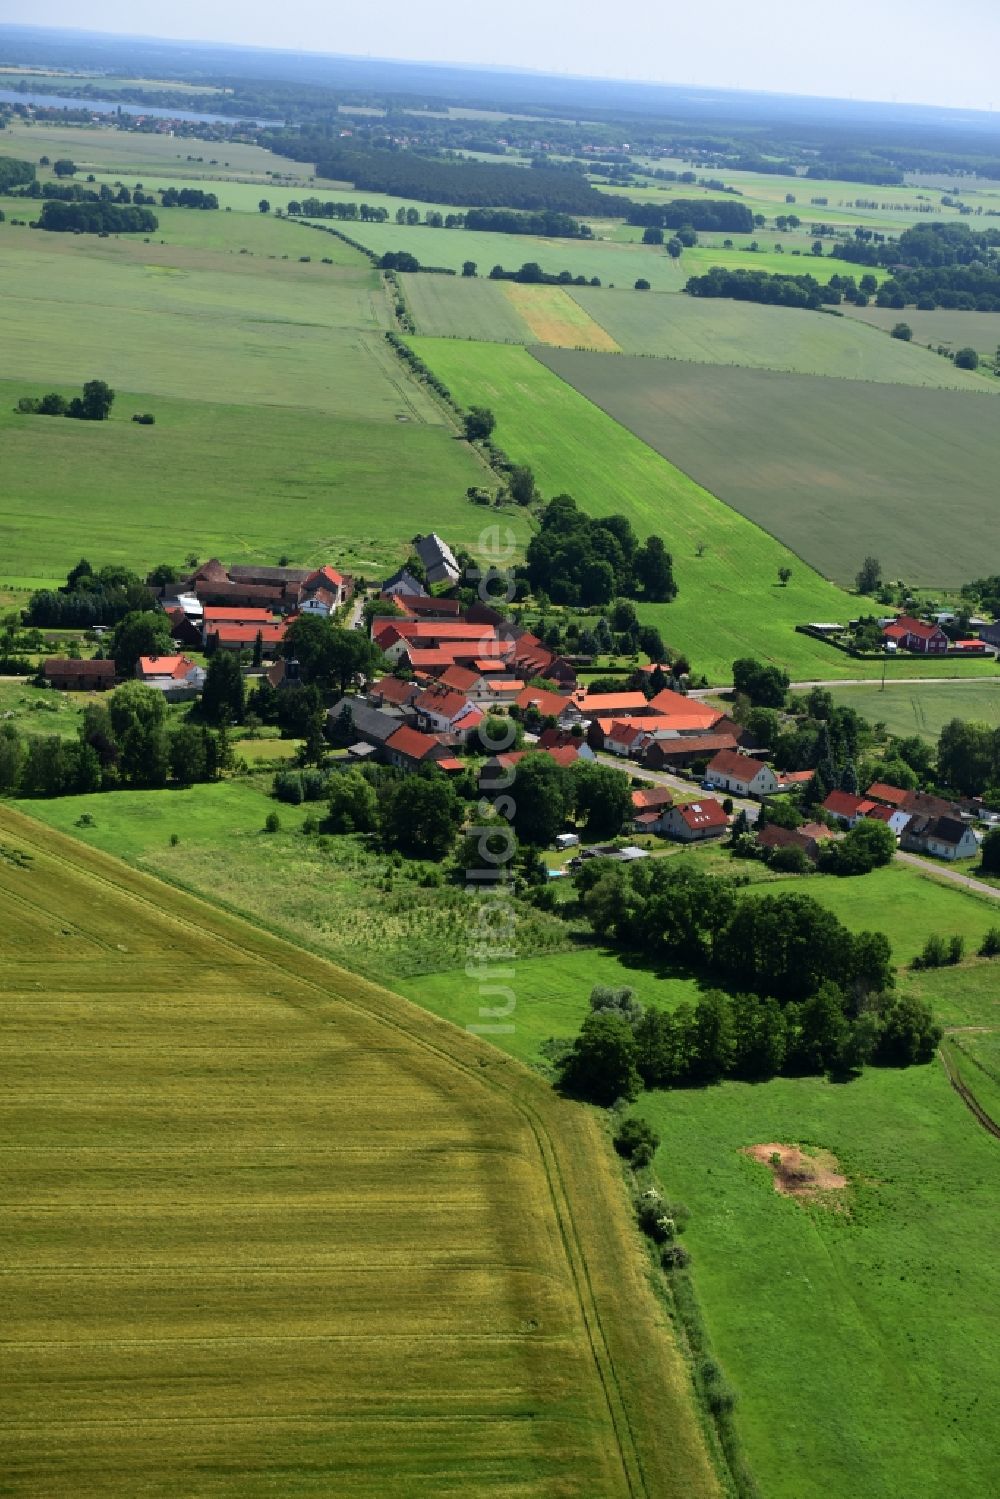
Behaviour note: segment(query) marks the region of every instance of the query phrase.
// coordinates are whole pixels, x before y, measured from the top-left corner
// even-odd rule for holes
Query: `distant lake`
[[[46,108],[84,110],[102,114],[115,114],[120,112],[124,115],[141,116],[189,122],[235,124],[239,119],[249,118],[258,126],[280,126],[283,122],[279,120],[264,120],[235,115],[224,115],[160,108],[117,101],[66,97],[4,89],[0,89],[0,103],[29,104]]]

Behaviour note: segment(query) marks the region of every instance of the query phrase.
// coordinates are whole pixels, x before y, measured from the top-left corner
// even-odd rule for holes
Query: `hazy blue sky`
[[[251,0],[171,0],[161,7],[137,9],[133,0],[96,0],[82,12],[76,0],[4,0],[0,12],[4,21],[351,54],[513,66],[597,76],[983,108],[1000,107],[1000,0],[844,0],[818,9],[800,0],[721,0],[683,5],[662,0],[636,0],[620,7],[588,0],[506,0],[489,6],[461,0],[286,0],[280,5]]]

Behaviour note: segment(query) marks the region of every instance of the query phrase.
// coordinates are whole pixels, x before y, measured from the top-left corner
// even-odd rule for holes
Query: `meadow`
[[[35,585],[64,574],[84,554],[94,562],[120,562],[139,570],[165,560],[182,563],[189,552],[234,561],[276,561],[282,554],[304,564],[334,561],[362,577],[380,576],[405,557],[411,537],[419,530],[439,529],[457,546],[474,546],[481,531],[483,512],[468,502],[465,490],[489,478],[470,450],[441,425],[335,417],[316,409],[166,399],[120,389],[110,422],[97,424],[19,416],[11,409],[22,394],[40,395],[60,381],[0,383],[0,433],[7,475],[16,476],[0,493],[0,549],[5,563],[3,580]],[[511,511],[504,515],[522,545],[528,531],[522,514]],[[151,409],[157,418],[153,428],[132,424],[131,413]]]
[[[1000,451],[989,392],[942,390],[660,360],[614,358],[583,352],[538,348],[534,357],[708,490],[773,535],[806,563],[843,584],[851,582],[867,553],[880,559],[884,575],[914,584],[954,586],[982,572],[982,542],[994,510],[993,480]],[[798,619],[836,620],[840,614],[811,610]],[[830,671],[829,676],[862,674]]]
[[[657,296],[636,297],[633,293],[574,287],[569,294],[601,325],[624,352],[699,363],[774,370],[883,383],[988,391],[996,389],[979,375],[963,371],[926,350],[860,327],[852,320],[809,311],[721,299]]]
[[[1000,727],[1000,680],[913,685],[887,683],[884,691],[877,687],[837,687],[832,690],[836,702],[852,707],[872,722],[882,722],[891,733],[901,736],[916,734],[935,743],[945,723],[956,717],[967,721],[984,722],[995,728]]]
[[[0,891],[8,914],[0,938],[4,1047],[5,1491],[38,1499],[125,1489],[155,1496],[374,1494],[447,1495],[712,1496],[719,1493],[694,1411],[689,1377],[663,1312],[651,1294],[608,1143],[588,1112],[559,1103],[529,1072],[394,996],[5,809],[0,812]]]
[[[672,604],[639,606],[641,617],[658,625],[667,643],[687,653],[695,668],[717,683],[730,680],[732,661],[748,652],[786,667],[795,680],[875,675],[881,664],[858,662],[793,632],[797,621],[846,619],[854,614],[857,602],[787,550],[779,541],[707,491],[549,369],[577,371],[577,361],[597,360],[613,387],[616,373],[631,368],[654,380],[658,371],[695,367],[549,350],[534,358],[525,349],[479,343],[415,338],[411,344],[464,405],[483,404],[495,411],[499,443],[518,461],[531,464],[544,497],[568,491],[591,514],[625,513],[639,534],[660,533],[672,553],[679,592]],[[787,564],[793,571],[787,587],[779,586],[777,571]],[[744,373],[706,368],[707,377]],[[736,452],[725,450],[731,469],[737,469]],[[704,415],[720,419],[724,414],[713,405]],[[845,382],[828,381],[827,389],[845,388]],[[896,665],[916,676],[909,662]],[[866,393],[883,388],[865,385]]]
[[[471,545],[481,530],[481,516],[465,499],[465,490],[489,477],[477,457],[455,439],[444,410],[403,369],[383,340],[391,313],[379,277],[360,254],[337,240],[264,216],[176,210],[162,212],[164,243],[37,234],[9,223],[0,225],[0,281],[5,303],[5,378],[0,390],[0,419],[7,479],[0,502],[0,540],[6,579],[43,580],[58,576],[84,554],[141,568],[189,553],[269,561],[284,553],[304,562],[337,560],[363,576],[397,563],[415,531],[438,526],[458,545]],[[97,425],[20,416],[13,409],[20,397],[57,389],[68,395],[95,375],[106,378],[118,394],[110,423]],[[147,409],[157,418],[154,427],[134,426],[129,417]],[[516,516],[512,523],[522,542],[527,526]]]
[[[269,177],[273,171],[305,181],[310,176],[309,167],[250,144],[125,131],[98,125],[64,125],[13,120],[0,135],[0,154],[38,162],[41,155],[71,158],[84,172],[112,172],[174,175],[167,180],[218,178],[228,173],[257,179],[261,185],[270,186]]]
[[[573,276],[598,277],[603,284],[631,288],[639,277],[648,280],[655,291],[680,291],[687,277],[661,248],[618,242],[608,239],[583,240],[503,234],[483,231],[396,225],[392,222],[382,224],[355,222],[342,226],[350,236],[377,254],[404,251],[415,255],[422,265],[446,267],[460,273],[465,260],[476,262],[480,276],[487,276],[496,263],[512,271],[529,261],[538,262],[545,273],[556,274],[568,269]],[[376,201],[372,194],[367,201]]]
[[[888,331],[902,319],[912,328],[914,342],[927,345],[935,351],[939,345],[952,352],[970,347],[976,350],[984,361],[995,362],[1000,346],[1000,314],[950,310],[939,307],[930,312],[908,307],[903,313],[890,309],[870,306],[866,308],[844,307],[850,317],[874,327]]]
[[[349,968],[386,984],[445,967],[464,969],[477,911],[462,885],[439,877],[434,867],[378,853],[356,838],[303,836],[302,824],[310,811],[322,818],[325,808],[278,804],[267,794],[272,776],[263,773],[248,780],[239,779],[172,791],[132,791],[20,803],[21,808],[49,826],[231,908]],[[577,938],[562,919],[518,904],[518,936],[521,952],[535,955],[572,951]],[[278,811],[281,831],[268,835],[263,829],[269,813]]]
[[[995,1143],[965,1109],[937,1062],[904,1071],[871,1070],[847,1085],[812,1079],[790,1079],[643,1095],[636,1108],[663,1136],[655,1166],[669,1197],[684,1201],[692,1212],[684,1241],[692,1256],[692,1279],[717,1356],[737,1394],[736,1421],[753,1473],[769,1499],[905,1499],[914,1493],[976,1499],[990,1486],[998,1437],[997,1392],[1000,1384],[995,1202]],[[831,1151],[848,1177],[848,1187],[822,1205],[809,1205],[776,1192],[768,1169],[741,1153],[755,1143],[796,1144]]]

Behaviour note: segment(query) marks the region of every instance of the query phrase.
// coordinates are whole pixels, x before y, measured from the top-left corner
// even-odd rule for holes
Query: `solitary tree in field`
[[[265,214],[269,212],[271,207],[270,203],[266,198],[262,198],[257,205],[260,213]]]
[[[969,346],[958,351],[953,358],[956,367],[968,370],[975,370],[979,368],[980,359],[977,351]]]
[[[778,570],[778,576],[780,584],[784,587],[787,585],[792,575],[792,569],[787,565],[782,565]]]
[[[878,559],[870,555],[865,558],[861,568],[856,576],[856,586],[858,594],[871,594],[878,588],[881,582],[881,565]]]
[[[901,321],[896,324],[891,331],[891,336],[896,339],[908,342],[912,340],[912,329],[909,324]]]
[[[76,165],[72,160],[63,158],[55,161],[53,165],[53,172],[58,178],[71,177],[76,173],[77,169]]]
[[[463,262],[462,272],[462,276],[468,278],[473,278],[477,276],[477,263],[471,260],[467,260]]]

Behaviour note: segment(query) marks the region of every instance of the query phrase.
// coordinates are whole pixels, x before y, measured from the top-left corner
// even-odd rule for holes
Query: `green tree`
[[[574,784],[570,771],[543,754],[531,754],[517,764],[515,782],[508,792],[515,804],[513,823],[519,842],[543,846],[550,845],[557,834],[563,830],[574,806]],[[489,794],[489,782],[484,782],[484,790]]]
[[[74,176],[78,169],[72,159],[60,158],[55,160],[52,166],[53,173],[60,179]]]
[[[206,734],[200,726],[189,721],[184,723],[169,736],[169,764],[171,777],[183,786],[208,780],[208,759]]]
[[[467,260],[463,262],[462,271],[462,277],[473,278],[477,276],[477,263],[471,260]]]
[[[136,728],[148,733],[163,726],[166,714],[165,701],[161,692],[137,681],[128,681],[118,688],[110,696],[107,703],[109,720],[116,740],[121,743],[129,729]]]
[[[519,505],[526,506],[532,503],[537,497],[536,483],[532,469],[526,465],[513,465],[509,472],[508,481],[508,488],[512,499]]]
[[[118,673],[123,676],[130,676],[134,673],[140,657],[168,654],[172,648],[170,623],[165,614],[153,611],[133,611],[125,615],[116,626],[112,639],[112,653]]]
[[[266,198],[261,198],[258,203],[258,208],[260,213],[263,214],[270,212],[271,204]]]
[[[333,775],[330,782],[328,819],[330,830],[336,833],[369,832],[375,829],[378,819],[378,801],[374,787],[358,769]]]
[[[386,845],[414,858],[441,860],[449,852],[462,817],[462,810],[454,790],[441,772],[433,769],[408,776],[389,789],[380,808],[380,832]]]
[[[677,590],[672,571],[672,556],[666,549],[660,537],[651,535],[636,553],[634,561],[635,576],[641,587],[645,598],[652,602],[669,602],[676,597]]]
[[[790,680],[788,674],[779,667],[766,665],[751,658],[741,658],[733,662],[733,682],[735,691],[749,698],[754,706],[778,708],[783,707]]]
[[[986,834],[981,845],[981,869],[983,873],[1000,874],[1000,828],[994,828]]]
[[[108,419],[115,397],[115,392],[105,381],[96,379],[86,382],[83,387],[82,404],[83,419],[93,421],[103,421]]]
[[[865,557],[863,564],[856,576],[856,588],[858,593],[864,595],[872,594],[880,587],[882,579],[882,572],[881,565],[878,559],[870,555]]]
[[[930,1062],[942,1037],[942,1030],[935,1022],[929,1007],[922,1001],[910,995],[894,996],[891,1003],[881,1016],[881,1029],[873,1059],[882,1065],[903,1067]]]
[[[245,684],[238,656],[235,652],[217,651],[209,660],[201,701],[201,712],[207,723],[217,726],[242,721],[245,705]]]
[[[495,416],[487,407],[473,406],[469,410],[464,419],[464,429],[466,438],[470,441],[480,441],[488,439],[491,435],[495,427]]]
[[[976,371],[979,367],[981,361],[978,353],[973,347],[964,347],[956,352],[954,359],[955,366],[965,370]]]
[[[781,586],[786,587],[792,575],[792,568],[786,564],[779,567],[778,572],[778,576]]]
[[[954,718],[942,727],[938,743],[938,777],[942,783],[967,796],[978,796],[994,780],[1000,758],[1000,737],[987,724],[967,722]]]
[[[633,1100],[640,1090],[640,1078],[637,1067],[638,1046],[631,1027],[623,1016],[612,1011],[603,1011],[586,1017],[570,1051],[559,1066],[559,1082],[565,1092],[600,1105],[609,1106],[620,1099]]]
[[[585,818],[588,835],[593,838],[612,838],[621,833],[624,824],[632,815],[631,787],[627,776],[613,767],[580,759],[570,769],[577,814]]]
[[[820,859],[820,868],[825,872],[846,876],[861,875],[891,863],[896,851],[896,840],[892,830],[883,822],[865,818],[847,833],[843,840],[824,849]]]
[[[908,342],[912,340],[912,328],[906,323],[901,321],[895,324],[891,331],[891,337],[899,340]]]
[[[651,1163],[660,1142],[660,1137],[646,1121],[634,1118],[624,1120],[614,1139],[615,1150],[636,1168],[641,1169]]]
[[[695,1007],[693,1075],[700,1081],[713,1082],[728,1074],[732,1069],[736,1054],[736,1039],[729,997],[716,989],[702,994]]]
[[[0,723],[0,793],[13,793],[18,789],[25,757],[25,747],[14,725],[9,723]]]
[[[342,695],[363,677],[369,679],[383,667],[385,661],[377,647],[363,632],[344,628],[329,618],[302,615],[290,624],[284,637],[283,648],[286,658],[298,660],[303,681],[325,690],[338,687]]]

